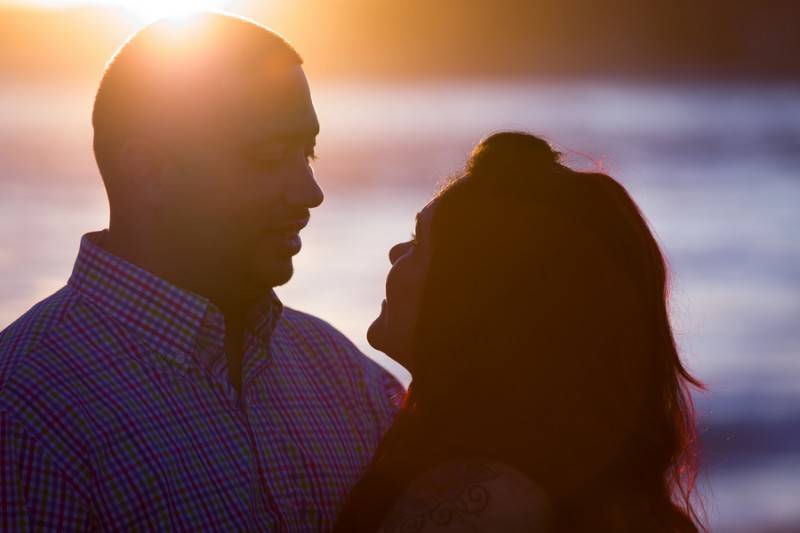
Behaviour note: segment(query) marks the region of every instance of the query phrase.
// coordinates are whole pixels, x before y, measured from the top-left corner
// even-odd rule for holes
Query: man
[[[93,112],[94,150],[110,203],[110,229],[85,235],[68,285],[36,306],[0,334],[0,530],[54,530],[309,531],[330,529],[348,492],[363,471],[392,419],[400,389],[396,382],[324,321],[282,306],[271,289],[291,279],[292,257],[300,251],[299,232],[323,197],[309,166],[319,128],[299,56],[281,37],[253,23],[221,14],[202,14],[180,22],[159,21],[134,35],[110,61],[99,88]]]

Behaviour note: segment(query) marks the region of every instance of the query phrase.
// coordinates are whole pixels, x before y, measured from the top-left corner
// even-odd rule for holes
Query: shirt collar
[[[223,314],[207,298],[178,287],[107,251],[99,245],[106,231],[86,233],[82,238],[78,256],[68,285],[86,296],[112,318],[144,340],[160,355],[166,357],[183,366],[196,362],[205,365],[211,362],[197,357],[201,353],[211,353],[207,348],[212,345],[223,352],[225,328]],[[261,339],[269,339],[281,316],[283,307],[273,290],[248,312],[248,330]],[[202,344],[206,349],[198,350],[198,344]]]

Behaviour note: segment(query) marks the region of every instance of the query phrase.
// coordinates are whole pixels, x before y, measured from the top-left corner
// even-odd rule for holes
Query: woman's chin
[[[406,357],[408,350],[399,349],[403,343],[398,341],[402,338],[396,334],[392,335],[387,318],[386,305],[384,301],[379,315],[368,328],[366,337],[369,345],[388,356],[388,357],[407,368],[408,361]]]
[[[378,350],[385,353],[385,330],[383,322],[383,316],[382,314],[375,319],[369,327],[366,335],[369,345]]]
[[[392,358],[395,359],[391,345],[391,338],[388,326],[386,312],[386,302],[385,299],[382,303],[380,314],[375,319],[369,327],[367,333],[367,340],[370,346]]]

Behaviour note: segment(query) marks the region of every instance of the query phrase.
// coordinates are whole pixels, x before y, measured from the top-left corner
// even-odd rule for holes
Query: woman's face
[[[383,302],[380,314],[371,325],[367,334],[368,342],[375,348],[385,353],[404,366],[409,367],[415,329],[419,312],[423,288],[431,256],[430,230],[435,204],[433,200],[423,210],[418,213],[415,234],[410,241],[399,243],[390,249],[389,258],[392,265],[386,279],[386,297]]]

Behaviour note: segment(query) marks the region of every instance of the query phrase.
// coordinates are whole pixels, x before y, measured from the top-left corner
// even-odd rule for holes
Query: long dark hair
[[[547,494],[556,531],[696,531],[702,526],[693,504],[693,488],[697,472],[694,417],[688,386],[701,386],[680,363],[667,313],[668,283],[665,261],[639,209],[623,187],[608,175],[570,170],[544,140],[525,133],[507,132],[490,136],[475,148],[464,172],[437,194],[430,235],[432,252],[415,339],[411,384],[403,411],[383,441],[370,468],[353,491],[337,525],[338,531],[375,531],[409,482],[428,468],[457,456],[484,456],[507,464],[528,475]]]

